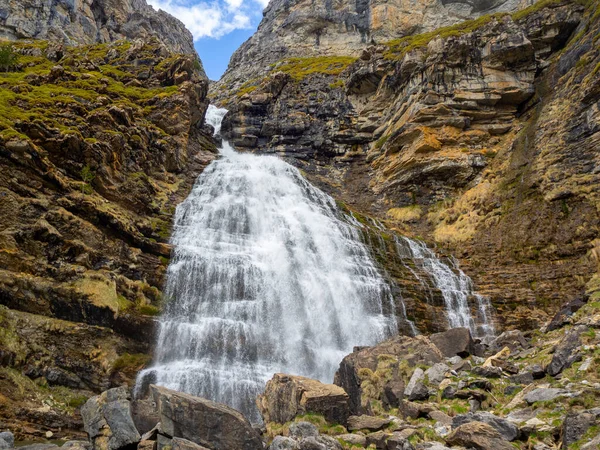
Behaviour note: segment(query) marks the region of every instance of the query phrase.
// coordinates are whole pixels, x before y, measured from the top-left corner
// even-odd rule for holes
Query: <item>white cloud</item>
[[[183,22],[193,35],[195,40],[205,37],[219,38],[237,29],[251,29],[251,17],[257,13],[256,1],[261,6],[266,4],[269,0],[253,0],[254,5],[248,3],[248,0],[230,0],[207,2],[196,0],[147,0],[156,9],[160,9],[176,17]]]

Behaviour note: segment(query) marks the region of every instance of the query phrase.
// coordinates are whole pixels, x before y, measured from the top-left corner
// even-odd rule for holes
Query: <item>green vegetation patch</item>
[[[280,71],[288,74],[296,81],[300,81],[313,74],[339,75],[350,65],[355,62],[357,58],[345,56],[322,56],[318,57],[299,57],[286,59],[276,64],[273,68],[274,71]]]
[[[390,41],[385,44],[388,48],[384,53],[384,58],[390,60],[400,60],[408,53],[418,48],[424,48],[433,40],[439,38],[443,39],[460,36],[474,31],[493,21],[508,15],[507,13],[497,13],[495,14],[485,15],[476,19],[467,21],[454,25],[438,29],[430,32],[408,36]]]

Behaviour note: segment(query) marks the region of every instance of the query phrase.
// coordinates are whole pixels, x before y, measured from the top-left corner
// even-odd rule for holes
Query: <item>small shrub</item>
[[[5,72],[12,70],[15,65],[17,61],[17,56],[14,52],[12,45],[2,45],[0,48],[0,71]]]
[[[81,178],[84,183],[82,186],[82,193],[89,194],[93,193],[93,189],[91,185],[92,182],[95,178],[95,173],[88,164],[81,169],[80,174]]]

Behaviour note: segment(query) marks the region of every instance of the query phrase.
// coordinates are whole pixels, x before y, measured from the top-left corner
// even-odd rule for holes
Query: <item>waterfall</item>
[[[389,287],[373,261],[353,218],[340,211],[332,198],[307,182],[294,167],[275,157],[236,153],[227,142],[223,142],[219,159],[211,163],[199,177],[190,195],[176,210],[172,240],[173,256],[167,272],[164,313],[161,317],[154,366],[139,374],[138,386],[151,382],[228,404],[244,413],[253,421],[260,421],[254,400],[275,372],[303,375],[330,383],[341,359],[357,345],[372,345],[397,333],[396,306]],[[207,121],[218,131],[225,111],[211,106],[207,113]]]
[[[396,237],[396,245],[399,256],[404,260],[409,259],[424,273],[425,277],[416,272],[409,265],[405,265],[430,294],[434,288],[438,290],[443,297],[449,328],[463,327],[469,328],[474,336],[487,336],[495,333],[490,318],[491,305],[488,298],[475,292],[472,281],[459,267],[455,260],[451,259],[449,264],[444,263],[437,255],[422,242],[405,237]],[[477,315],[473,317],[469,303],[469,299],[475,299]]]

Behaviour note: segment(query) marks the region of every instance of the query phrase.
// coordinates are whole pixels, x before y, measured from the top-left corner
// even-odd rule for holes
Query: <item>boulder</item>
[[[422,442],[424,443],[420,443],[414,448],[417,450],[451,450],[451,449],[438,442]]]
[[[585,297],[578,297],[564,305],[561,308],[552,319],[546,327],[546,332],[552,331],[562,327],[569,323],[569,320],[572,315],[580,309],[586,304],[588,299]]]
[[[137,450],[158,450],[157,441],[153,440],[146,440],[142,439],[139,443],[137,447]]]
[[[466,357],[473,354],[475,344],[473,340],[469,329],[465,328],[454,328],[443,332],[432,334],[430,339],[446,358],[450,358],[454,356]]]
[[[454,419],[447,414],[441,411],[437,410],[434,411],[432,411],[428,414],[429,418],[444,425],[451,425]]]
[[[298,442],[288,437],[280,436],[276,436],[267,450],[298,450]]]
[[[172,442],[171,447],[172,450],[209,450],[208,448],[197,444],[191,441],[185,439],[174,437],[171,442]]]
[[[376,449],[380,449],[384,450],[387,446],[386,444],[387,440],[391,437],[391,434],[384,431],[376,431],[378,432],[371,433],[366,435],[367,447],[375,446]]]
[[[570,395],[570,392],[566,390],[557,388],[538,388],[528,392],[524,396],[525,401],[529,404],[532,404],[536,402],[550,401],[560,396],[566,396]]]
[[[298,445],[299,450],[343,450],[341,444],[335,439],[329,436],[318,436],[316,437],[312,436],[301,440]]]
[[[514,450],[514,448],[509,442],[502,438],[501,434],[491,426],[482,422],[473,421],[459,426],[450,433],[446,438],[446,442],[452,446],[461,446],[469,448],[473,448],[479,450]]]
[[[37,443],[39,444],[24,445],[26,446],[19,447],[19,450],[23,449],[26,450],[59,450],[57,449],[61,448],[54,444],[48,443]]]
[[[493,427],[505,440],[510,441],[517,439],[519,432],[517,426],[505,419],[496,416],[487,412],[478,412],[474,413],[470,413],[456,416],[452,419],[452,428],[454,429],[464,424],[475,421],[485,423]]]
[[[479,366],[472,369],[472,371],[475,375],[482,376],[488,378],[499,378],[502,374],[502,370],[500,367],[490,366]]]
[[[369,395],[375,400],[386,402],[395,402],[397,407],[401,400],[402,392],[399,388],[403,383],[403,366],[413,367],[420,363],[430,366],[443,360],[443,356],[439,349],[425,336],[410,337],[406,336],[397,336],[375,346],[358,348],[352,353],[343,359],[335,376],[334,383],[339,386],[343,387],[349,396],[350,410],[352,414],[360,414],[368,412],[368,399],[363,397],[364,392],[361,385],[369,373],[377,375],[378,371],[392,376],[385,386],[377,386],[371,383],[374,389],[370,389]]]
[[[348,420],[348,424],[347,428],[351,431],[365,430],[374,431],[378,431],[382,429],[391,423],[391,419],[381,418],[372,416],[364,415],[359,416],[350,416]]]
[[[366,438],[364,435],[358,434],[343,434],[341,435],[335,436],[340,440],[353,446],[366,447]]]
[[[159,414],[157,410],[156,405],[151,398],[146,398],[142,399],[134,399],[131,403],[131,415],[138,432],[143,435],[153,429],[159,421]]]
[[[408,440],[409,437],[416,433],[415,429],[408,428],[399,432],[395,432],[390,436],[387,439],[385,443],[386,445],[385,450],[405,450],[412,449],[412,446]]]
[[[257,398],[257,405],[266,424],[272,422],[283,423],[288,422],[298,415],[309,413],[321,414],[330,422],[345,425],[349,414],[348,395],[341,387],[331,384],[325,384],[315,380],[304,377],[281,374],[275,374],[267,384],[264,393]]]
[[[424,371],[420,368],[416,368],[413,373],[409,382],[405,389],[404,393],[409,401],[422,400],[426,400],[429,396],[429,391],[423,382],[425,378]]]
[[[14,435],[10,432],[0,432],[0,448],[13,448],[14,446]],[[3,447],[3,443],[7,445]]]
[[[150,391],[160,413],[161,434],[171,438],[181,438],[215,450],[255,450],[264,448],[260,435],[251,425],[241,413],[225,405],[201,398],[178,392],[151,384]]]
[[[452,369],[444,363],[436,363],[425,371],[425,375],[430,385],[438,386],[445,378],[447,373]]]
[[[116,450],[136,446],[142,438],[136,428],[131,415],[130,407],[129,394],[124,387],[119,387],[108,390],[97,396],[90,398],[81,409],[81,415],[84,423],[84,427],[95,450]]]
[[[319,435],[319,431],[317,427],[313,424],[305,421],[301,421],[292,423],[289,427],[289,436],[296,439],[303,439],[309,437],[315,437]]]
[[[574,443],[579,440],[596,421],[596,416],[588,412],[581,413],[568,413],[562,425],[562,449],[568,449]]]
[[[551,376],[555,376],[562,372],[565,369],[570,367],[574,363],[582,359],[581,353],[578,350],[581,345],[580,337],[583,332],[587,331],[588,327],[584,325],[580,325],[575,327],[567,333],[556,348],[552,359],[550,363],[546,368],[546,372]]]
[[[506,347],[509,348],[511,353],[515,353],[523,349],[527,349],[531,346],[523,335],[519,330],[510,330],[502,333],[493,340],[490,344],[490,350],[495,353]]]

